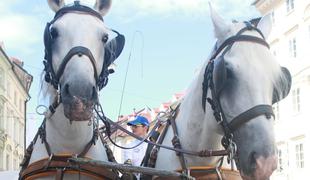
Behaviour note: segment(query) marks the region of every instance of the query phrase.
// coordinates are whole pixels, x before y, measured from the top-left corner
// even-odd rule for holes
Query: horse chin
[[[93,113],[94,103],[95,105],[94,101],[90,101],[84,100],[75,96],[73,96],[72,100],[68,103],[63,103],[64,105],[64,113],[67,118],[71,121],[87,121],[91,119]]]
[[[272,156],[265,158],[261,156],[256,161],[256,166],[253,173],[250,175],[245,174],[241,169],[240,173],[243,180],[268,180],[272,174],[273,172],[277,167],[277,158],[276,156]]]

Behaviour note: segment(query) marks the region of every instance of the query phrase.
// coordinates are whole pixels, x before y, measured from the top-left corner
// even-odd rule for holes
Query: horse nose
[[[62,91],[62,97],[76,97],[86,101],[97,101],[98,97],[97,90],[96,92],[96,87],[92,85],[88,85],[76,83],[75,84],[71,83],[66,83]]]
[[[267,157],[260,155],[255,151],[254,151],[250,153],[249,158],[249,162],[251,169],[255,169],[253,174],[256,180],[257,179],[262,180],[267,180],[269,176],[270,177],[272,173],[277,167],[277,158],[274,154]]]

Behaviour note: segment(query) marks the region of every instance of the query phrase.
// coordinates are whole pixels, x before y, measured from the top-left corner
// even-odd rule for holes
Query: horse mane
[[[45,81],[45,72],[44,69],[41,73],[40,78],[39,91],[38,96],[39,102],[46,102],[47,105],[51,103],[51,99],[55,97],[57,93],[57,92],[53,87],[53,86]]]

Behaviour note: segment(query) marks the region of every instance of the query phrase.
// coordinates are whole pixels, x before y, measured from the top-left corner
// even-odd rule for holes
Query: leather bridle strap
[[[221,156],[228,155],[230,151],[226,150],[209,150],[193,151],[175,148],[168,146],[163,145],[161,144],[155,143],[146,139],[145,138],[144,142],[151,144],[155,146],[163,148],[177,152],[183,153],[189,155],[197,156],[202,157]],[[136,139],[140,140],[140,141],[144,139],[139,136],[138,136],[124,128],[120,125],[119,124],[114,122],[106,117],[103,117],[98,114],[99,118],[104,121],[109,121],[106,123],[114,125],[115,127],[131,136]],[[109,137],[110,135],[108,134],[107,136]],[[123,148],[122,146],[121,148]]]
[[[268,105],[257,105],[242,113],[233,119],[228,125],[230,131],[233,132],[237,129],[243,124],[244,124],[254,118],[259,116],[263,114],[265,114],[268,119],[270,119],[272,115],[274,118],[274,114],[273,111],[272,106]]]
[[[176,118],[176,112],[174,116],[174,118],[173,116],[170,120],[172,129],[173,129],[174,136],[172,140],[172,145],[173,143],[174,148],[182,149],[181,143],[179,138],[176,124],[175,120]],[[182,170],[185,171],[188,169],[184,156],[184,153],[180,152],[176,152],[176,154],[179,158],[180,163],[182,167]]]
[[[98,81],[98,73],[96,67],[96,63],[94,58],[91,52],[88,48],[80,46],[76,46],[71,49],[70,50],[64,58],[62,62],[59,67],[55,77],[57,82],[58,83],[64,71],[67,64],[71,59],[74,55],[78,55],[80,58],[82,55],[86,55],[91,62],[94,70],[94,75],[96,82],[97,85]]]
[[[233,36],[224,41],[225,42],[221,44],[219,48],[217,48],[216,52],[215,52],[210,59],[211,60],[215,59],[223,49],[230,45],[231,45],[236,42],[253,42],[266,46],[269,50],[270,46],[269,45],[264,39],[253,36],[247,35],[237,35]]]

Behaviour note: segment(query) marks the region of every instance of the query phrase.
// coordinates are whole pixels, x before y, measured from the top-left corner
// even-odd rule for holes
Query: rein
[[[151,136],[152,133],[151,132],[154,132],[155,128],[152,129],[151,131],[146,138],[142,138],[139,136],[138,136],[124,128],[120,125],[119,124],[114,122],[103,114],[100,115],[98,111],[96,111],[98,116],[106,126],[107,127],[106,132],[107,137],[110,139],[111,143],[116,146],[123,149],[131,149],[136,147],[138,146],[134,146],[129,148],[117,145],[113,140],[111,140],[113,138],[110,137],[111,135],[109,128],[112,124],[113,125],[120,130],[126,133],[136,139],[140,140],[140,143],[137,145],[143,144],[141,143],[145,142],[152,145],[170,150],[180,153],[184,153],[184,154],[202,157],[221,156],[229,154],[228,151],[229,150],[216,150],[218,151],[212,150],[208,150],[194,151],[186,150],[178,148],[175,148],[168,146],[156,143],[153,142],[147,139],[147,138]],[[160,123],[156,123],[156,124],[154,127],[158,127],[158,125],[156,125]]]

